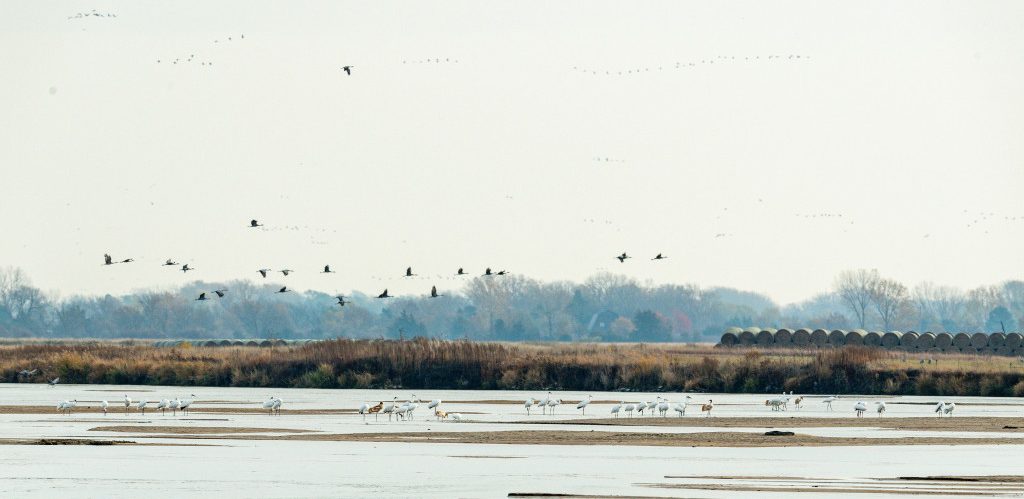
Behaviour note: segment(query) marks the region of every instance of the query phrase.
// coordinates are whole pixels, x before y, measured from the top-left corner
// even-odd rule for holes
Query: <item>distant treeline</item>
[[[450,291],[440,298],[408,297],[378,300],[356,292],[342,308],[333,296],[319,292],[275,293],[280,284],[255,284],[249,281],[195,282],[172,292],[143,292],[121,296],[52,297],[34,287],[23,271],[0,268],[0,337],[129,338],[187,339],[192,338],[403,338],[421,337],[502,341],[715,342],[728,326],[790,327],[935,331],[1013,331],[1024,314],[1024,280],[965,291],[923,283],[911,289],[869,270],[845,272],[838,276],[833,290],[805,302],[781,307],[763,295],[727,288],[704,288],[694,285],[643,286],[632,278],[603,272],[581,283],[543,282],[516,275],[468,278],[462,290]],[[227,288],[224,298],[216,298],[209,290]],[[207,301],[194,301],[203,290],[211,296]]]
[[[813,353],[740,351],[699,345],[654,344],[508,343],[430,340],[422,338],[409,341],[383,340],[332,340],[295,347],[209,347],[160,348],[103,342],[63,345],[0,346],[0,382],[38,382],[58,376],[66,383],[327,388],[575,390],[580,391],[642,391],[764,393],[788,391],[804,394],[882,394],[1024,396],[1024,370],[1011,364],[971,364],[970,358],[940,355],[942,364],[891,363],[903,355],[855,346]],[[30,380],[18,376],[21,369],[40,369]]]

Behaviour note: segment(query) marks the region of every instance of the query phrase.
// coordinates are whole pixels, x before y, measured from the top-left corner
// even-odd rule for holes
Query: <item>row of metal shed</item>
[[[909,332],[891,331],[883,332],[858,329],[847,331],[803,328],[793,330],[784,328],[780,329],[750,327],[746,328],[730,328],[723,333],[719,344],[726,347],[746,346],[800,348],[825,348],[855,345],[912,351],[927,351],[981,353],[1004,355],[1024,355],[1024,336],[1019,332],[1001,333],[961,332],[957,333]]]

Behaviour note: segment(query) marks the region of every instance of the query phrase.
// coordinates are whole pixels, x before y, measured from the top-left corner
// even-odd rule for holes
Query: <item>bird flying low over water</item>
[[[388,294],[388,289],[385,289],[381,294],[377,296],[377,298],[382,299],[386,298],[390,298],[393,297]]]
[[[343,66],[341,69],[346,72],[347,75],[351,75],[351,68],[352,70],[353,66]]]
[[[267,277],[267,273],[271,271],[273,269],[269,269],[266,268],[258,270],[258,272],[263,276],[261,277],[265,278]]]
[[[53,379],[46,382],[50,385],[48,386],[55,386],[60,382],[60,378],[58,377],[57,377]]]
[[[285,293],[290,291],[286,286],[282,286],[277,292],[278,293]]]
[[[632,257],[628,256],[626,252],[624,252],[620,255],[615,257],[617,259],[622,263],[627,259],[631,258]]]
[[[662,255],[664,254],[660,253],[656,255],[652,260],[658,260],[667,259],[668,257]]]
[[[330,269],[330,265],[325,265],[322,272],[320,273],[336,273]]]
[[[250,222],[250,226],[251,228],[260,227],[264,225],[260,223],[259,224],[258,220],[254,219],[253,218]]]
[[[18,372],[18,375],[21,376],[28,377],[34,375],[38,370],[39,369],[35,369],[29,370],[25,369]]]
[[[172,259],[167,259],[163,266],[176,266],[179,264],[178,263],[173,261]]]
[[[431,298],[436,298],[442,296],[444,296],[437,293],[437,289],[436,286],[432,286],[430,297]]]

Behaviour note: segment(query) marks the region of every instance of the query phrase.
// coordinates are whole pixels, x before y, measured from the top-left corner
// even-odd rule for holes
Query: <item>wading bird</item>
[[[139,400],[137,404],[137,409],[142,413],[140,414],[145,415],[145,409],[149,401],[145,400]]]
[[[124,404],[126,416],[129,412],[131,402],[131,398],[126,394],[124,396]]]
[[[577,410],[582,410],[582,414],[585,415],[585,409],[592,399],[592,395],[588,395],[588,398],[579,402],[576,407]]]
[[[855,402],[854,409],[857,417],[863,417],[863,415],[867,409],[867,404],[862,401]]]
[[[620,403],[613,405],[610,411],[610,412],[614,417],[618,417],[620,411],[624,404],[625,403],[620,401]]]
[[[875,402],[876,407],[876,411],[879,417],[883,415],[886,410],[886,405],[884,401],[877,401],[879,402]]]
[[[181,401],[177,399],[174,399],[169,402],[168,406],[172,411],[172,416],[176,416],[177,411],[179,408]]]
[[[688,403],[691,399],[691,397],[687,395],[682,402],[674,404],[673,409],[676,413],[677,412],[679,417],[684,417],[685,413]]]
[[[524,402],[524,408],[526,409],[527,415],[530,415],[530,411],[535,402],[533,398],[529,396]]]
[[[104,415],[105,417],[107,414],[107,409],[109,405],[108,401],[103,399],[100,403],[100,408],[101,408]]]
[[[561,404],[561,400],[559,399],[550,399],[547,404],[550,409],[550,414],[553,415],[556,407]]]
[[[826,404],[826,406],[827,410],[832,411],[833,409],[831,403],[839,399],[839,397],[837,396],[829,396],[822,400],[822,402]]]
[[[383,413],[388,414],[389,420],[390,422],[396,406],[397,396],[392,399],[393,400],[386,405],[382,411]]]
[[[264,409],[267,409],[269,414],[273,415],[274,411],[274,407],[276,399],[274,396],[270,396],[266,401],[264,401],[262,405]]]
[[[370,406],[366,403],[362,403],[357,412],[363,416],[363,420],[365,421],[367,412],[368,412]]]
[[[442,400],[440,399],[434,399],[429,402],[427,406],[428,409],[434,409],[438,407],[442,402]]]
[[[199,297],[194,300],[196,301],[204,301],[208,299],[205,292],[201,293],[200,293]]]
[[[635,404],[626,404],[623,408],[623,409],[627,414],[628,417],[632,417],[633,411],[635,410],[636,406]]]
[[[179,408],[183,413],[183,415],[187,415],[193,402],[194,394],[190,394],[190,398],[183,399],[179,403]]]
[[[711,412],[714,406],[713,401],[709,399],[708,403],[704,404],[702,404],[701,409],[702,413],[706,413],[706,417],[710,417],[711,416]]]
[[[169,406],[169,400],[167,399],[161,399],[156,406],[156,409],[161,411],[162,415],[164,415],[166,410]]]

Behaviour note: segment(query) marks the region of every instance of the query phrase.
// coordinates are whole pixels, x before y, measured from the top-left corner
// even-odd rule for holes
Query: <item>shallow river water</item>
[[[674,402],[683,399],[680,394],[646,394],[558,392],[551,395],[570,402],[594,396],[584,417],[572,402],[558,406],[554,415],[527,414],[521,403],[527,396],[546,397],[544,392],[482,391],[416,391],[422,402],[412,421],[387,421],[387,416],[365,418],[357,414],[226,414],[203,412],[203,407],[257,408],[271,394],[284,399],[284,409],[355,409],[362,403],[412,398],[410,391],[146,387],[137,386],[0,384],[0,406],[54,406],[58,400],[77,399],[80,406],[96,407],[104,399],[111,402],[110,415],[81,411],[69,415],[0,413],[0,439],[78,438],[128,440],[166,445],[89,446],[0,445],[0,497],[71,497],[173,495],[236,497],[505,497],[510,493],[553,493],[661,497],[792,497],[792,490],[748,490],[764,486],[821,489],[807,497],[899,497],[887,480],[902,476],[1021,475],[1023,445],[968,445],[739,448],[576,445],[528,445],[395,442],[391,443],[169,438],[89,430],[109,425],[267,428],[265,435],[279,434],[281,429],[311,430],[330,433],[543,430],[665,432],[762,431],[766,429],[573,425],[574,418],[609,417],[610,401],[646,401],[662,395]],[[765,396],[700,394],[693,401],[715,400],[714,418],[757,416],[854,418],[852,406],[858,400],[887,402],[885,416],[933,417],[934,397],[843,397],[827,412],[820,397],[806,397],[802,408],[777,413],[764,406]],[[1024,399],[958,397],[955,417],[978,416],[1024,417]],[[135,400],[195,396],[195,411],[187,416],[132,411],[126,415],[121,401],[125,393]],[[903,436],[943,436],[949,433],[837,426],[799,429],[803,434],[868,438]],[[463,414],[465,422],[437,422],[425,407],[428,400],[442,398],[442,409]],[[741,485],[738,489],[719,490],[672,489],[673,484]],[[947,486],[940,489],[964,497],[979,496],[971,487]],[[1024,433],[956,434],[960,438],[980,436],[1024,437]],[[690,406],[685,418],[700,418],[699,407]],[[523,425],[541,419],[560,421],[552,425]],[[903,483],[902,491],[932,486]],[[849,490],[878,489],[869,495]],[[1019,487],[1003,491],[1016,495]]]

